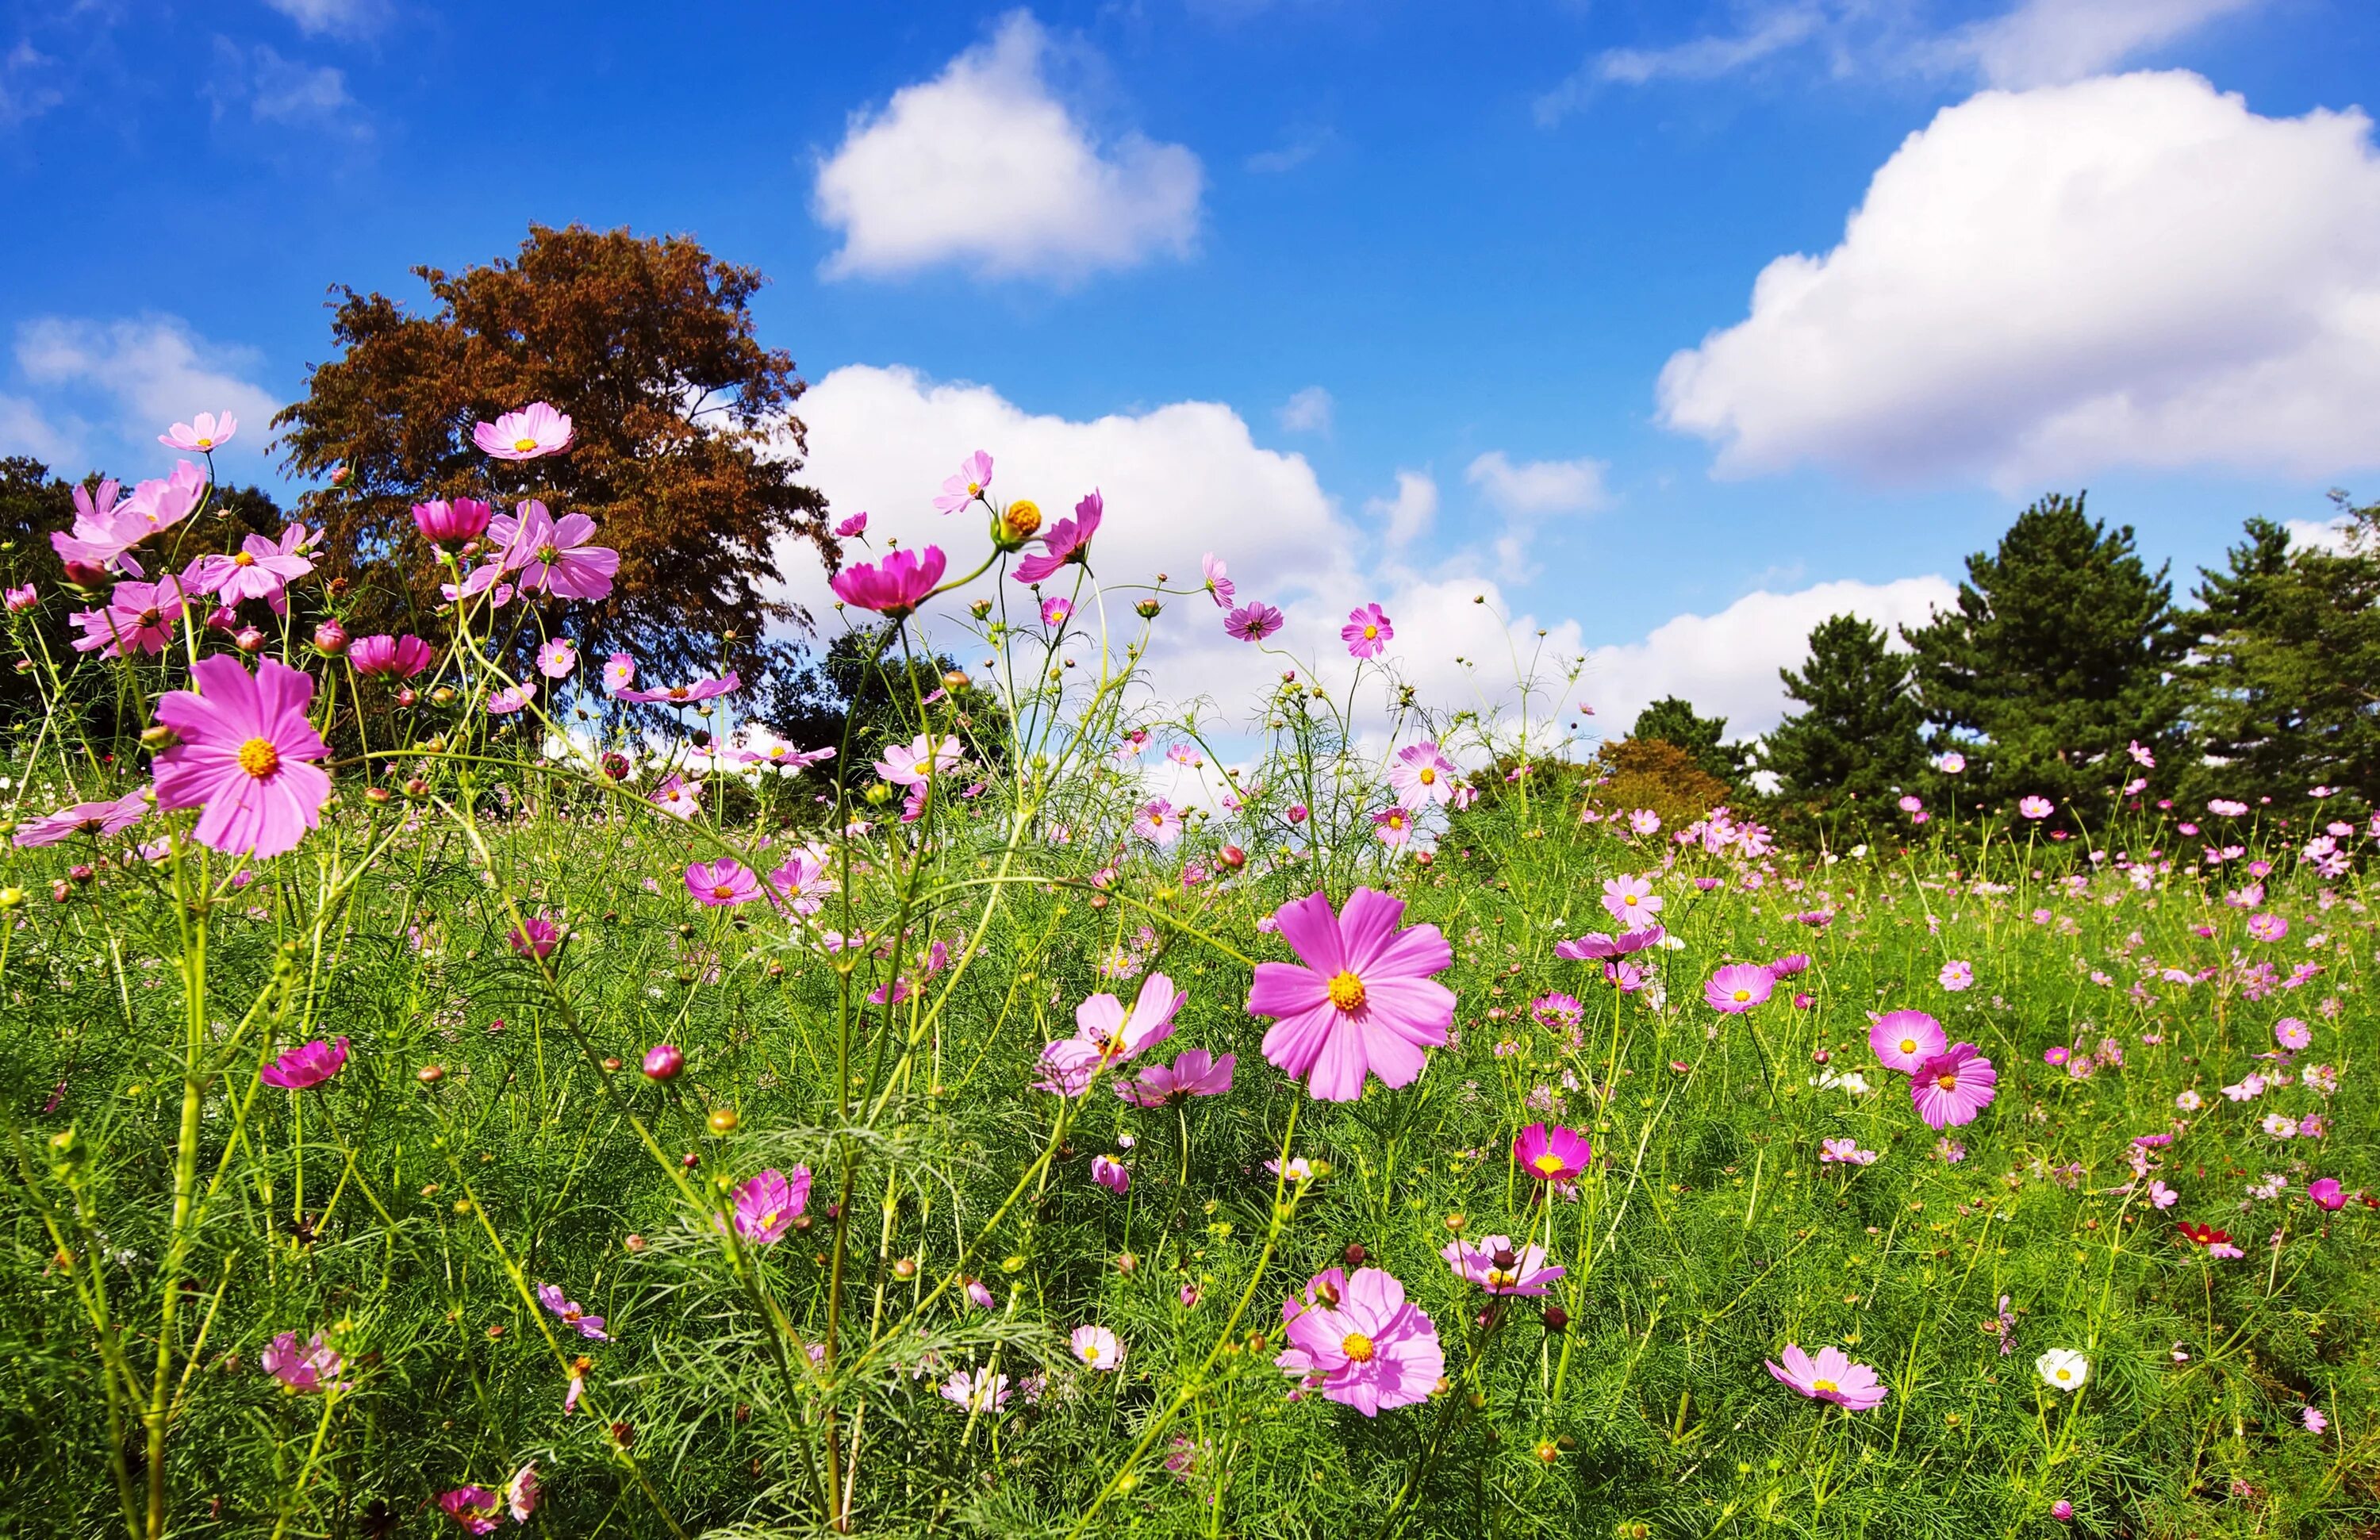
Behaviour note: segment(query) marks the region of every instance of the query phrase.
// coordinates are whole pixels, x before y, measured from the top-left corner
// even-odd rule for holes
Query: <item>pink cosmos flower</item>
[[[563,931],[545,911],[540,910],[538,914],[524,917],[519,927],[507,933],[507,940],[513,951],[522,958],[549,959],[564,941]]]
[[[1400,750],[1389,767],[1388,778],[1402,806],[1416,813],[1433,806],[1444,806],[1452,799],[1460,775],[1459,768],[1442,753],[1436,741],[1424,741]]]
[[[20,587],[0,590],[0,601],[4,601],[6,613],[21,613],[35,607],[39,600],[37,589],[33,584],[28,583]]]
[[[1230,611],[1225,622],[1225,631],[1232,637],[1249,642],[1261,642],[1279,630],[1283,623],[1282,612],[1268,604],[1254,601]]]
[[[2074,1512],[2073,1506],[2070,1499],[2060,1498],[2053,1502],[2050,1511],[2053,1519],[2060,1522],[2070,1522]]]
[[[2289,928],[2287,920],[2278,915],[2267,912],[2251,916],[2247,923],[2248,933],[2255,940],[2265,942],[2278,941],[2286,937]]]
[[[576,1303],[568,1299],[558,1285],[548,1282],[540,1285],[536,1291],[538,1299],[546,1309],[585,1339],[599,1341],[610,1341],[603,1317],[587,1313]]]
[[[1099,1372],[1111,1372],[1121,1368],[1124,1359],[1123,1345],[1112,1330],[1103,1326],[1085,1325],[1075,1328],[1070,1337],[1070,1344],[1075,1357],[1089,1369]]]
[[[795,914],[806,916],[814,914],[823,907],[826,896],[834,888],[826,854],[821,846],[793,853],[784,863],[770,874],[769,880]]]
[[[344,1035],[333,1041],[314,1040],[286,1052],[260,1068],[259,1078],[265,1085],[280,1088],[298,1090],[317,1086],[338,1073],[347,1059],[350,1039]]]
[[[80,803],[20,825],[14,835],[14,843],[20,847],[42,846],[60,843],[78,833],[95,838],[112,836],[144,820],[150,809],[146,800],[138,791],[115,799]]]
[[[759,900],[764,896],[759,879],[739,862],[723,857],[713,862],[689,864],[685,870],[685,881],[690,894],[704,906],[734,906]]]
[[[1944,1051],[1949,1040],[1938,1020],[1921,1011],[1902,1010],[1881,1016],[1871,1028],[1869,1036],[1870,1047],[1886,1068],[1912,1073],[1924,1061]]]
[[[119,509],[119,523],[124,516],[137,517],[150,536],[184,521],[200,504],[208,483],[207,471],[188,461],[180,461],[169,478],[146,479],[139,483]]]
[[[285,608],[284,590],[286,585],[314,571],[314,564],[302,552],[310,540],[310,532],[302,523],[286,527],[278,540],[256,533],[245,537],[240,552],[231,555],[212,554],[199,558],[185,576],[190,592],[217,595],[223,604],[235,605],[249,600],[264,600],[279,612]]]
[[[693,819],[700,811],[703,785],[701,782],[686,780],[674,772],[649,795],[647,800],[661,811],[682,821]]]
[[[2329,1423],[2325,1413],[2313,1405],[2308,1405],[2302,1409],[2301,1419],[2302,1427],[2310,1434],[2320,1435],[2327,1430]]]
[[[521,410],[501,414],[493,423],[476,423],[472,436],[477,446],[491,457],[520,463],[569,449],[574,438],[573,419],[548,403],[538,400]]]
[[[291,1391],[300,1393],[352,1388],[350,1384],[338,1381],[344,1356],[329,1345],[319,1331],[301,1349],[294,1332],[282,1332],[259,1355],[260,1366]]]
[[[185,452],[209,453],[232,440],[237,430],[237,418],[230,413],[220,414],[198,413],[189,423],[175,422],[166,433],[159,435],[158,442],[167,447]]]
[[[467,1485],[447,1491],[439,1499],[441,1508],[468,1533],[480,1536],[492,1533],[498,1528],[498,1520],[503,1509],[503,1500],[498,1494],[476,1485]]]
[[[723,676],[700,678],[690,684],[649,689],[621,687],[612,691],[617,699],[631,703],[651,703],[675,707],[698,703],[734,693],[742,687],[738,672],[731,669]]]
[[[1337,1268],[1319,1276],[1309,1284],[1310,1304],[1299,1310],[1293,1302],[1283,1308],[1289,1345],[1275,1362],[1289,1372],[1318,1377],[1326,1399],[1354,1408],[1368,1418],[1382,1411],[1422,1402],[1444,1374],[1444,1357],[1435,1328],[1427,1315],[1408,1303],[1399,1281],[1382,1269],[1365,1267],[1344,1281]]]
[[[773,1169],[764,1170],[736,1189],[735,1221],[738,1235],[749,1242],[767,1245],[781,1240],[805,1207],[813,1179],[807,1166],[796,1166],[789,1175]]]
[[[1864,1166],[1874,1163],[1879,1157],[1877,1152],[1859,1149],[1855,1138],[1822,1139],[1820,1159],[1821,1163],[1840,1163]]]
[[[1557,956],[1568,960],[1610,960],[1620,958],[1659,943],[1667,935],[1662,926],[1653,923],[1643,928],[1624,931],[1616,937],[1591,932],[1575,939],[1556,942],[1554,950]]]
[[[1632,831],[1640,836],[1649,836],[1659,831],[1662,820],[1657,811],[1641,807],[1632,811],[1628,818]]]
[[[542,502],[528,499],[520,504],[517,516],[499,515],[490,523],[491,538],[501,545],[501,572],[520,574],[519,589],[544,593],[565,599],[597,600],[609,597],[622,559],[615,550],[589,543],[597,526],[584,514],[569,514],[555,521]]]
[[[1133,833],[1163,848],[1172,845],[1180,836],[1182,822],[1169,800],[1159,798],[1143,805],[1138,810],[1132,827]]]
[[[1629,930],[1636,930],[1653,923],[1652,917],[1665,906],[1665,900],[1654,892],[1650,880],[1639,876],[1626,876],[1604,880],[1602,905]]]
[[[1566,1274],[1560,1266],[1548,1266],[1544,1247],[1535,1244],[1517,1246],[1508,1236],[1484,1236],[1476,1246],[1457,1240],[1443,1247],[1440,1254],[1458,1277],[1475,1285],[1490,1295],[1542,1296],[1548,1292],[1549,1284]]]
[[[1806,1398],[1829,1401],[1852,1412],[1867,1410],[1882,1403],[1888,1394],[1872,1367],[1852,1362],[1839,1348],[1823,1348],[1815,1360],[1796,1344],[1788,1344],[1782,1354],[1784,1365],[1766,1362],[1765,1365],[1775,1378]]]
[[[1095,491],[1076,503],[1075,519],[1061,519],[1037,538],[1043,543],[1044,552],[1020,560],[1013,576],[1016,580],[1029,584],[1041,582],[1070,563],[1087,564],[1089,544],[1101,521],[1104,504],[1100,492]]]
[[[526,1523],[535,1511],[540,1494],[535,1461],[531,1461],[516,1471],[505,1487],[506,1507],[516,1523]]]
[[[2022,816],[2032,820],[2038,820],[2047,818],[2055,808],[2048,799],[2036,795],[2027,795],[2019,801],[2019,810]]]
[[[637,673],[637,664],[632,656],[625,652],[614,652],[606,659],[601,674],[602,686],[606,692],[614,696],[633,683]]]
[[[2147,1191],[2147,1196],[2154,1207],[2160,1211],[2168,1208],[2180,1200],[2180,1194],[2158,1179],[2152,1179]]]
[[[1196,1097],[1220,1096],[1230,1091],[1237,1056],[1229,1053],[1217,1060],[1205,1049],[1184,1049],[1172,1065],[1154,1064],[1143,1070],[1136,1078],[1119,1079],[1115,1085],[1116,1094],[1135,1106],[1154,1108]]]
[[[1010,1377],[1005,1375],[994,1375],[987,1368],[972,1374],[957,1370],[939,1387],[938,1394],[962,1410],[973,1413],[989,1412],[996,1413],[1005,1409],[1010,1394]]]
[[[157,655],[171,642],[186,606],[180,580],[168,576],[155,583],[129,581],[116,583],[105,608],[78,612],[69,618],[85,632],[71,643],[76,651],[99,651],[102,656],[128,656],[133,651]]]
[[[905,786],[923,786],[937,775],[948,773],[960,764],[962,756],[960,742],[953,735],[938,738],[922,734],[907,745],[888,745],[883,758],[873,765],[878,775],[889,783]]]
[[[492,715],[507,715],[522,710],[536,697],[538,688],[535,680],[524,680],[491,694],[485,704],[485,709]]]
[[[1351,612],[1348,624],[1342,628],[1342,637],[1352,656],[1359,660],[1376,659],[1385,651],[1387,642],[1394,637],[1393,626],[1376,601]]]
[[[1109,1156],[1101,1155],[1094,1158],[1090,1169],[1090,1175],[1093,1181],[1120,1196],[1128,1193],[1131,1181],[1128,1170],[1120,1162]]]
[[[993,459],[988,453],[978,449],[963,461],[957,472],[942,483],[941,493],[933,500],[934,508],[946,515],[965,507],[985,492],[992,479]]]
[[[71,491],[76,514],[68,529],[51,533],[52,545],[62,562],[103,569],[119,564],[134,576],[142,576],[142,568],[128,552],[154,529],[151,522],[128,503],[119,502],[119,482],[110,478],[102,481],[95,491],[78,484]]]
[[[1392,848],[1403,845],[1409,841],[1412,831],[1412,815],[1401,805],[1372,814],[1376,836],[1385,844]]]
[[[1961,992],[1972,988],[1974,980],[1974,973],[1972,964],[1962,960],[1953,960],[1945,964],[1939,971],[1938,981],[1942,988],[1952,992]]]
[[[1997,1072],[1988,1058],[1981,1056],[1973,1044],[1961,1042],[1925,1060],[1912,1073],[1912,1101],[1921,1118],[1937,1133],[1949,1126],[1970,1123],[1996,1098]]]
[[[909,615],[932,592],[944,575],[948,559],[938,547],[927,546],[922,553],[904,548],[887,553],[880,564],[858,564],[835,574],[830,583],[834,592],[844,602],[897,619]]]
[[[1231,610],[1237,586],[1227,575],[1226,564],[1209,552],[1202,555],[1201,565],[1204,587],[1219,609]]]
[[[2325,1177],[2311,1182],[2306,1188],[2308,1197],[2326,1211],[2336,1212],[2343,1208],[2348,1199],[2338,1179]]]
[[[412,677],[419,675],[434,661],[435,655],[429,644],[410,634],[396,636],[382,634],[360,637],[350,644],[346,654],[357,673],[369,677],[380,676]]]
[[[1052,597],[1044,600],[1040,608],[1040,617],[1045,626],[1055,628],[1064,624],[1072,616],[1074,606],[1070,600],[1062,597]]]
[[[1099,1068],[1120,1066],[1172,1037],[1183,998],[1166,974],[1149,973],[1128,1013],[1116,995],[1102,992],[1089,996],[1075,1008],[1076,1036],[1048,1044],[1041,1054],[1042,1076],[1038,1086],[1071,1097],[1082,1095]]]
[[[765,749],[756,751],[748,749],[742,751],[739,756],[741,763],[764,765],[788,774],[831,760],[836,757],[837,750],[832,746],[812,750],[797,750],[788,744],[780,742],[769,745]]]
[[[2234,799],[2216,798],[2209,801],[2207,805],[2209,811],[2218,816],[2235,818],[2245,815],[2249,810],[2247,804]]]
[[[1411,1084],[1426,1067],[1426,1048],[1446,1044],[1456,997],[1430,976],[1451,964],[1452,950],[1436,925],[1424,923],[1398,931],[1405,903],[1369,888],[1355,889],[1342,914],[1334,916],[1327,896],[1319,891],[1282,906],[1272,918],[1301,963],[1259,962],[1246,1007],[1249,1013],[1278,1018],[1262,1041],[1265,1058],[1292,1077],[1303,1079],[1315,1100],[1352,1101],[1360,1097],[1367,1072],[1391,1089]]]
[[[1714,972],[1705,986],[1705,999],[1712,1008],[1724,1013],[1742,1013],[1749,1011],[1769,998],[1774,987],[1774,976],[1766,968],[1755,964],[1734,964],[1722,966]]]
[[[1527,1126],[1517,1135],[1512,1146],[1514,1158],[1527,1174],[1537,1182],[1572,1182],[1585,1171],[1593,1158],[1589,1139],[1567,1127],[1539,1122]]]
[[[574,644],[565,638],[555,638],[543,643],[536,656],[536,664],[540,673],[552,680],[560,680],[573,673],[577,664],[577,654]]]
[[[330,777],[311,761],[329,758],[328,746],[304,715],[315,689],[311,677],[269,658],[260,659],[254,676],[234,657],[220,654],[199,659],[190,672],[204,694],[178,690],[162,697],[155,709],[156,721],[172,729],[179,740],[154,760],[154,782],[160,809],[204,808],[194,833],[200,843],[220,852],[268,857],[290,851],[318,821],[331,789]]]
[[[460,544],[477,538],[488,528],[494,509],[488,503],[469,498],[455,498],[451,501],[441,499],[413,504],[411,514],[418,529],[428,540],[436,544]]]

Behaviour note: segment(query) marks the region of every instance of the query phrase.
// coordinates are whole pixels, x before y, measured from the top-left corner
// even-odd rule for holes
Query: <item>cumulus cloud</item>
[[[196,412],[231,412],[240,419],[239,436],[230,453],[261,453],[280,402],[251,380],[261,361],[253,349],[208,342],[176,316],[152,316],[108,321],[45,316],[21,324],[17,333],[16,355],[19,370],[30,383],[86,392],[107,403],[126,439],[154,450],[153,438],[176,420],[188,421]]]
[[[0,455],[25,455],[45,463],[55,471],[66,470],[81,454],[79,426],[55,422],[37,402],[19,396],[0,394]]]
[[[1604,481],[1609,464],[1590,458],[1512,463],[1502,451],[1493,451],[1477,456],[1466,469],[1466,480],[1480,490],[1490,504],[1510,516],[1535,517],[1565,513],[1591,513],[1609,506],[1610,499]]]
[[[1291,432],[1329,434],[1333,423],[1334,402],[1329,391],[1318,385],[1304,388],[1294,393],[1278,412],[1277,420],[1283,430]]]
[[[1754,591],[1712,615],[1682,614],[1656,628],[1643,641],[1594,649],[1579,693],[1594,706],[1602,733],[1610,739],[1623,735],[1638,712],[1654,700],[1671,694],[1690,700],[1701,714],[1727,717],[1730,739],[1763,734],[1779,721],[1790,706],[1777,671],[1806,662],[1808,633],[1822,621],[1836,613],[1855,613],[1896,635],[1900,624],[1922,625],[1935,609],[1955,604],[1956,586],[1937,575],[1878,584],[1844,580],[1821,583],[1791,592]]]
[[[2089,77],[2175,41],[2216,19],[2255,8],[2264,0],[2027,0],[2009,12],[1959,30],[1944,41],[1938,52],[1945,60],[1968,64],[1990,84],[2017,87],[2069,82]]]
[[[2352,518],[2342,516],[2328,520],[2292,519],[2286,522],[2285,527],[2293,546],[2343,554],[2351,550],[2350,538],[2357,527],[2357,522]]]
[[[894,276],[951,261],[987,277],[1038,277],[1066,281],[1164,256],[1185,257],[1196,245],[1204,177],[1201,164],[1190,150],[1126,131],[1105,143],[1052,91],[1045,69],[1051,39],[1027,12],[1007,16],[988,42],[959,55],[935,79],[898,90],[882,111],[854,116],[844,141],[819,167],[813,203],[818,219],[841,233],[844,243],[824,266],[829,276]]]
[[[1670,358],[1658,385],[1663,422],[1718,443],[1719,473],[1742,476],[1814,461],[1884,480],[1923,481],[1980,475],[2012,491],[2114,466],[2221,466],[2313,477],[2380,463],[2380,420],[2367,405],[2380,391],[2380,167],[2368,118],[2357,110],[2268,119],[2192,74],[2113,77],[2018,93],[1990,91],[1942,112],[1881,167],[1832,252],[1779,257],[1756,279],[1747,319]]]
[[[1399,470],[1396,479],[1396,491],[1392,497],[1377,497],[1367,500],[1365,508],[1366,515],[1380,524],[1384,541],[1392,550],[1403,548],[1431,527],[1440,502],[1435,479],[1425,471]]]

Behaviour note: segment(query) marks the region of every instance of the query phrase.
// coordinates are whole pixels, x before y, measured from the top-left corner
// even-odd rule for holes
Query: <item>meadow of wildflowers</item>
[[[589,519],[540,500],[537,464],[571,447],[570,418],[542,401],[477,426],[489,496],[422,503],[403,561],[443,568],[447,606],[410,634],[348,636],[302,524],[220,551],[209,456],[239,425],[204,413],[162,435],[182,460],[160,479],[86,491],[55,543],[79,591],[9,590],[10,631],[50,699],[112,697],[130,726],[105,737],[61,708],[9,739],[0,920],[7,1181],[0,1189],[0,1518],[19,1533],[376,1536],[538,1528],[555,1534],[2324,1535],[2380,1523],[2380,1125],[2368,1093],[2371,808],[2158,805],[2060,843],[1945,805],[1895,848],[1790,852],[1723,807],[1681,828],[1604,800],[1560,740],[1415,698],[1399,676],[1393,616],[1366,603],[1336,637],[1298,637],[1219,552],[1190,583],[1098,569],[1099,491],[1050,520],[975,454],[940,487],[945,541],[864,553],[833,578],[848,620],[878,625],[903,724],[892,739],[798,752],[741,724],[736,674],[659,680],[575,644],[573,607],[603,600],[619,561]],[[1153,618],[1173,605],[1278,660],[1268,699],[1171,707],[1134,686]],[[924,689],[927,616],[965,614],[969,666]],[[48,652],[28,617],[71,609],[74,657]],[[1575,678],[1516,681],[1524,704]]]

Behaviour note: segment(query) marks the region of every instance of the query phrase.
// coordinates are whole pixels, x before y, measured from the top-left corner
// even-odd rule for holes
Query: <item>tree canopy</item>
[[[1751,770],[1747,746],[1722,744],[1728,722],[1724,717],[1701,717],[1688,700],[1670,695],[1652,702],[1639,713],[1628,735],[1636,740],[1667,742],[1685,751],[1706,775],[1732,785],[1742,785]]]
[[[1778,797],[1861,836],[1872,834],[1896,814],[1892,800],[1922,779],[1926,764],[1920,735],[1924,717],[1911,688],[1912,666],[1907,654],[1892,652],[1888,632],[1853,614],[1835,614],[1809,634],[1810,658],[1801,671],[1779,670],[1787,696],[1803,709],[1786,717],[1764,740],[1761,766],[1778,775]]]

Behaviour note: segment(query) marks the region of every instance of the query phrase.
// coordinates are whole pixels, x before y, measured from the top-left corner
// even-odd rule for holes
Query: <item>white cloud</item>
[[[2116,77],[2018,93],[1988,91],[1941,113],[1887,161],[1831,253],[1779,257],[1757,277],[1747,319],[1670,359],[1658,387],[1664,422],[1718,442],[1722,474],[1754,474],[1803,462],[1830,463],[1881,479],[1926,480],[1981,473],[2010,491],[2117,466],[2222,466],[2315,477],[2380,462],[2380,169],[2367,117],[2356,111],[2266,119],[2191,74]]]
[[[1987,83],[2018,88],[2082,79],[2180,38],[2214,20],[2254,8],[2264,0],[2027,0],[2004,15],[1965,27],[1943,42],[1944,59],[1970,64]]]
[[[67,465],[80,455],[79,427],[54,422],[38,403],[19,396],[0,394],[0,455],[26,455],[46,463],[54,472],[71,474]]]
[[[1277,413],[1277,420],[1283,430],[1291,432],[1329,434],[1333,423],[1334,401],[1329,391],[1318,384],[1296,391]]]
[[[1466,469],[1466,478],[1498,510],[1511,516],[1526,518],[1563,513],[1591,513],[1609,506],[1611,499],[1604,482],[1608,463],[1590,458],[1512,463],[1502,451],[1491,451],[1476,457]]]
[[[1706,35],[1665,47],[1609,49],[1589,57],[1566,81],[1538,99],[1534,109],[1540,125],[1550,126],[1584,105],[1598,84],[1641,85],[1658,80],[1707,80],[1728,75],[1808,42],[1828,23],[1825,11],[1815,4],[1797,3],[1754,14],[1741,30],[1729,34]]]
[[[1127,131],[1105,144],[1052,93],[1043,68],[1051,40],[1028,12],[1005,17],[990,41],[959,55],[933,80],[901,88],[880,113],[856,115],[842,145],[818,167],[816,217],[842,234],[844,244],[825,265],[829,276],[889,276],[954,261],[985,277],[1042,277],[1064,281],[1162,256],[1187,257],[1196,237],[1204,172],[1191,151]]]
[[[2355,519],[2343,516],[2328,520],[2311,520],[2296,519],[2286,521],[2285,527],[2294,548],[2317,550],[2342,554],[2351,550],[2350,538],[2358,527]]]
[[[29,40],[21,40],[0,57],[0,129],[35,119],[65,101],[65,92],[50,75],[58,62],[37,51]]]
[[[373,31],[386,19],[386,8],[381,0],[265,0],[270,6],[292,20],[306,36],[358,37]]]
[[[1940,576],[1927,575],[1878,585],[1841,579],[1787,593],[1755,591],[1712,615],[1682,614],[1656,628],[1641,642],[1594,649],[1578,693],[1595,706],[1597,722],[1609,740],[1623,736],[1640,710],[1654,700],[1671,694],[1691,701],[1701,715],[1726,717],[1730,740],[1763,734],[1781,720],[1789,704],[1777,671],[1806,661],[1808,632],[1830,615],[1850,612],[1882,625],[1896,636],[1899,624],[1923,624],[1934,610],[1955,604],[1957,588]]]
[[[154,436],[200,411],[234,413],[241,424],[232,452],[261,453],[279,401],[249,380],[261,361],[253,349],[210,343],[176,316],[152,316],[107,322],[47,316],[21,324],[15,347],[19,370],[30,383],[87,390],[106,399],[115,410],[120,430],[130,442],[155,449]]]
[[[1305,130],[1280,146],[1248,155],[1244,164],[1246,170],[1257,175],[1279,175],[1295,169],[1330,145],[1336,139],[1335,131],[1326,127]]]
[[[254,92],[251,102],[251,113],[260,122],[303,123],[338,119],[356,104],[346,87],[344,71],[330,66],[312,67],[285,57],[269,46],[259,44],[254,51]]]
[[[1439,507],[1439,496],[1434,479],[1425,471],[1401,470],[1397,474],[1397,488],[1394,497],[1368,499],[1365,506],[1366,515],[1382,524],[1384,542],[1392,550],[1402,548],[1431,527]]]

